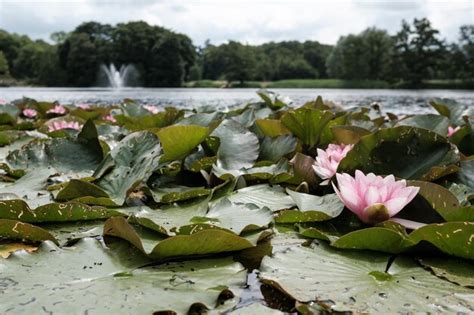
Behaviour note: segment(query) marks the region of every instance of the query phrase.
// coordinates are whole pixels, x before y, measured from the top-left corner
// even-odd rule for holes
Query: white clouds
[[[303,0],[175,0],[27,0],[0,0],[0,28],[15,32],[28,34],[33,37],[47,39],[50,33],[60,30],[69,31],[82,22],[93,20],[112,24],[132,20],[142,20],[188,34],[196,44],[201,44],[208,38],[215,44],[231,39],[252,43],[258,43],[294,39],[301,40],[312,39],[327,43],[335,43],[340,35],[359,32],[370,26],[384,28],[393,33],[398,30],[402,19],[411,20],[416,17],[428,17],[436,28],[440,29],[442,36],[452,40],[456,39],[460,24],[474,24],[474,1],[466,0],[453,1],[417,0],[413,1],[397,0],[377,1],[335,0],[331,1]]]

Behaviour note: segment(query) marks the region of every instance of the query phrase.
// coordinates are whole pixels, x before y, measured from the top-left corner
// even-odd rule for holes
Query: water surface
[[[62,103],[77,103],[82,102],[112,104],[127,98],[135,99],[141,102],[162,105],[171,105],[188,108],[193,108],[205,105],[212,105],[219,109],[258,100],[255,89],[217,89],[183,88],[126,88],[117,90],[102,88],[0,88],[0,98],[12,100],[25,96],[39,100],[48,101],[56,100]],[[304,102],[315,99],[320,94],[324,99],[333,101],[346,107],[361,106],[366,106],[374,102],[379,103],[384,111],[396,113],[414,114],[434,112],[426,102],[434,97],[451,98],[466,106],[474,106],[474,91],[458,90],[424,90],[352,89],[273,89],[278,93],[290,97],[298,105]]]

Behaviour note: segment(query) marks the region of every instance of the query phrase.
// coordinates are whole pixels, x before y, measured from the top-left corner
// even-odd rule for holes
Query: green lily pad
[[[164,234],[170,235],[175,234],[169,232],[178,232],[182,235],[181,227],[204,224],[209,228],[216,228],[225,229],[240,235],[243,232],[260,229],[267,226],[273,219],[271,210],[265,207],[260,208],[252,204],[233,204],[228,199],[224,198],[213,205],[209,208],[208,205],[209,198],[202,201],[196,202],[191,204],[180,206],[175,205],[166,209],[157,209],[159,210],[144,209],[132,216],[130,220],[148,228]]]
[[[247,187],[236,190],[233,194],[226,196],[230,201],[237,204],[247,204],[249,203],[257,205],[259,207],[267,207],[273,211],[276,211],[284,209],[292,208],[295,204],[291,197],[287,195],[283,189],[279,185],[271,186],[267,184],[261,184]]]
[[[392,174],[398,177],[409,179],[417,179],[429,172],[432,167],[448,165],[457,162],[459,158],[455,148],[443,137],[434,132],[427,130],[414,127],[400,126],[399,127],[382,129],[372,134],[362,137],[360,140],[339,164],[338,171],[352,173],[357,169],[361,170],[365,173],[372,172],[385,175]]]
[[[71,179],[64,187],[64,188],[59,191],[55,199],[58,201],[64,201],[73,200],[84,196],[88,196],[98,198],[109,198],[108,194],[100,187],[92,183],[82,180]]]
[[[293,166],[295,176],[303,181],[307,182],[311,187],[317,186],[321,181],[314,171],[313,166],[315,159],[310,156],[299,153],[296,153],[291,162]]]
[[[196,255],[206,255],[226,252],[237,251],[255,246],[252,242],[231,232],[219,229],[204,229],[189,235],[178,235],[170,237],[165,237],[144,228],[134,227],[127,222],[124,218],[118,217],[112,217],[105,222],[104,229],[104,235],[116,236],[126,240],[135,246],[150,257],[159,260]]]
[[[16,220],[4,219],[0,219],[0,240],[4,239],[11,240],[19,240],[31,242],[39,242],[49,240],[53,242],[57,243],[56,239],[47,231],[37,226],[27,223]]]
[[[179,119],[183,117],[184,112],[174,108],[168,108],[164,111],[156,114],[152,114],[147,110],[140,105],[135,113],[131,113],[130,109],[125,115],[115,115],[114,117],[120,125],[132,131],[139,131],[151,129],[156,128],[162,128],[168,126],[172,124]]]
[[[30,171],[22,177],[12,183],[0,183],[0,200],[9,200],[22,199],[31,207],[35,207],[52,202],[50,194],[46,189],[48,178],[55,173],[55,169],[40,168]]]
[[[257,93],[267,106],[273,110],[276,110],[281,108],[287,105],[284,101],[279,98],[279,95],[273,92],[265,90],[259,90]]]
[[[331,127],[331,130],[336,141],[336,142],[346,144],[354,144],[358,142],[360,138],[367,135],[371,133],[370,131],[366,129],[361,127],[345,125],[343,126],[336,126]]]
[[[414,245],[415,243],[408,238],[406,233],[395,229],[383,227],[373,227],[359,230],[344,235],[332,241],[330,245],[337,248],[352,249],[364,249],[384,252],[396,254],[404,251],[409,247]]]
[[[400,121],[397,125],[410,126],[427,129],[435,132],[439,134],[444,137],[448,136],[447,135],[449,123],[449,119],[443,116],[431,114],[424,115],[418,115],[406,118]]]
[[[102,237],[104,222],[104,220],[90,220],[88,221],[74,221],[64,222],[46,223],[42,223],[38,224],[38,226],[49,232],[57,241],[61,246],[70,244],[74,242],[83,238],[94,237]]]
[[[203,187],[190,187],[179,185],[166,185],[166,187],[162,187],[150,189],[153,199],[157,202],[166,203],[170,203],[187,200],[199,197],[207,196],[212,193],[212,189],[208,189]]]
[[[72,248],[62,249],[48,243],[43,244],[34,254],[15,253],[9,258],[0,262],[4,283],[2,295],[5,299],[0,306],[0,312],[4,313],[8,310],[17,313],[34,313],[43,308],[53,313],[83,313],[88,312],[125,314],[164,312],[187,313],[194,307],[212,310],[218,303],[219,297],[224,290],[238,295],[246,279],[246,271],[241,265],[229,259],[221,259],[201,260],[189,262],[171,263],[164,265],[139,268],[150,262],[137,251],[131,250],[129,246],[121,246],[111,249],[103,248],[98,241],[91,239],[84,239]],[[61,294],[57,294],[57,289],[61,287]]]
[[[280,120],[272,119],[256,119],[255,123],[261,133],[265,136],[271,137],[273,138],[285,135],[290,135],[291,131],[286,128],[282,123]]]
[[[139,212],[132,215],[129,219],[129,221],[140,225],[166,235],[175,235],[174,229],[190,224],[193,217],[204,217],[206,214],[209,208],[208,202],[209,198],[192,203],[184,204],[174,205],[161,209],[157,209],[153,210],[146,207],[142,207]]]
[[[470,288],[474,288],[474,263],[471,261],[453,258],[439,257],[423,257],[418,260],[423,266],[430,269],[433,273],[439,277],[446,279],[451,282]]]
[[[213,131],[212,136],[220,138],[220,145],[217,154],[217,159],[216,166],[228,170],[239,170],[243,168],[249,168],[253,166],[259,154],[259,144],[257,136],[243,127],[243,126],[236,122],[231,120],[225,120]]]
[[[53,222],[82,221],[104,219],[114,216],[123,215],[119,212],[101,207],[92,207],[79,203],[74,202],[66,203],[53,203],[40,206],[35,209],[31,209],[26,202],[19,200],[9,200],[7,201],[0,201],[0,219],[6,219],[19,220],[23,222],[34,223]]]
[[[281,117],[281,121],[286,128],[288,129],[306,145],[310,148],[314,147],[319,141],[323,129],[333,117],[332,113],[328,111],[315,110],[308,108],[301,108],[294,110],[290,110]]]
[[[337,217],[344,210],[344,205],[336,194],[328,194],[323,196],[319,196],[296,192],[288,189],[286,191],[291,198],[295,201],[298,210],[285,210],[278,213],[275,219],[276,222],[281,223],[295,223],[304,222],[325,221]]]
[[[82,178],[89,175],[91,171],[97,167],[103,157],[103,152],[97,137],[97,131],[94,124],[88,121],[81,130],[76,139],[64,138],[42,139],[32,141],[18,150],[11,152],[7,157],[7,161],[12,167],[25,169],[51,166],[63,173],[81,173]]]
[[[177,124],[182,125],[196,125],[206,127],[210,126],[213,122],[220,120],[224,115],[223,113],[219,112],[215,111],[217,112],[209,113],[197,113],[184,118],[177,122]]]
[[[409,234],[409,239],[415,243],[426,241],[432,244],[444,253],[455,256],[468,259],[474,259],[474,222],[447,222],[445,223],[427,225],[416,230]]]
[[[239,235],[245,231],[257,230],[267,226],[273,219],[272,211],[266,207],[259,207],[253,204],[235,204],[225,198],[224,198],[211,207],[205,216],[205,218],[211,220],[210,224],[229,230]]]
[[[147,180],[151,174],[158,166],[159,160],[161,156],[161,147],[158,138],[153,134],[149,132],[137,132],[131,134],[122,140],[105,158],[100,165],[95,171],[93,176],[97,179],[96,184],[102,188],[109,196],[112,201],[118,205],[122,205],[129,191],[142,182]]]
[[[296,148],[297,143],[295,138],[290,135],[285,136],[281,136],[274,138],[264,137],[260,144],[260,149],[259,160],[264,160],[276,162],[284,156],[288,154],[293,152]]]
[[[163,147],[164,154],[161,160],[164,161],[170,161],[183,159],[207,137],[208,133],[208,128],[194,125],[174,125],[160,129],[156,134],[157,134]]]
[[[301,303],[316,302],[327,310],[334,311],[349,311],[357,313],[401,313],[424,312],[437,312],[441,309],[447,312],[464,312],[469,313],[474,310],[474,291],[460,287],[440,279],[417,265],[414,261],[406,257],[399,257],[395,259],[387,270],[387,266],[390,256],[366,252],[342,251],[332,249],[320,242],[317,242],[309,248],[299,246],[290,248],[283,252],[277,252],[271,257],[265,257],[262,262],[260,278],[265,283],[275,286]]]
[[[455,100],[443,98],[436,98],[429,102],[432,107],[436,109],[440,114],[450,119],[451,122],[456,125],[463,125],[463,116],[467,116],[474,115],[474,111],[473,109],[458,103]]]
[[[459,212],[460,205],[455,195],[454,195],[447,189],[439,185],[433,183],[421,181],[408,181],[406,185],[420,187],[420,190],[418,194],[422,196],[429,203],[431,207],[435,210],[447,221],[469,221],[474,219],[474,213],[470,216],[464,217],[468,213]]]

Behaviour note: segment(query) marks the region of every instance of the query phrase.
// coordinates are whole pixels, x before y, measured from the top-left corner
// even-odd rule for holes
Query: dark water
[[[127,88],[118,90],[98,88],[0,88],[0,98],[8,100],[18,99],[24,96],[41,100],[49,101],[56,100],[63,103],[77,103],[82,102],[111,104],[118,102],[125,98],[131,98],[146,103],[162,105],[172,105],[180,107],[193,108],[205,105],[211,105],[221,109],[235,105],[245,104],[246,102],[258,100],[255,89],[209,89],[159,88],[155,89],[135,88]],[[407,114],[414,114],[435,112],[427,104],[428,100],[436,97],[451,98],[467,106],[474,106],[474,91],[456,90],[388,90],[378,89],[374,90],[354,89],[275,89],[274,91],[282,95],[290,97],[294,104],[300,104],[306,101],[313,100],[320,94],[324,99],[333,101],[346,107],[365,106],[375,102],[379,103],[384,111]]]

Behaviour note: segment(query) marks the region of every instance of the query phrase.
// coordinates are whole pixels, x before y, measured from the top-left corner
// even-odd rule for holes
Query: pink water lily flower
[[[77,105],[77,107],[84,110],[88,110],[92,108],[91,107],[89,104],[83,103],[81,103]]]
[[[24,108],[22,112],[23,116],[24,116],[28,118],[35,118],[37,115],[37,111],[34,109],[26,108],[25,110]]]
[[[0,105],[4,105],[8,104],[8,101],[4,99],[0,99]]]
[[[47,131],[51,132],[66,129],[71,129],[80,130],[82,126],[77,122],[75,121],[68,122],[66,121],[55,121],[50,125],[48,126],[49,130]]]
[[[316,174],[321,178],[325,180],[329,180],[331,178],[336,174],[338,166],[341,161],[354,146],[350,144],[348,145],[342,144],[329,144],[326,150],[317,149],[317,155],[315,163],[313,164],[313,168]],[[325,185],[328,181],[323,182]]]
[[[159,110],[156,106],[150,105],[144,105],[143,107],[147,110],[153,114],[157,114],[159,111]]]
[[[110,114],[106,115],[103,118],[103,120],[108,121],[114,123],[115,123],[118,121]]]
[[[450,137],[454,134],[459,130],[460,130],[460,126],[458,126],[454,128],[451,126],[448,127],[448,132],[447,136]]]
[[[47,111],[47,113],[55,114],[59,115],[63,115],[66,114],[66,108],[64,106],[60,105],[55,105],[55,106]]]
[[[357,169],[355,173],[355,178],[347,174],[336,174],[339,189],[333,184],[334,190],[346,207],[355,214],[364,222],[370,224],[378,223],[387,220],[395,215],[399,212],[416,196],[419,191],[419,187],[407,186],[405,180],[396,181],[393,175],[385,176],[387,177],[377,176],[371,172],[367,176]]]

